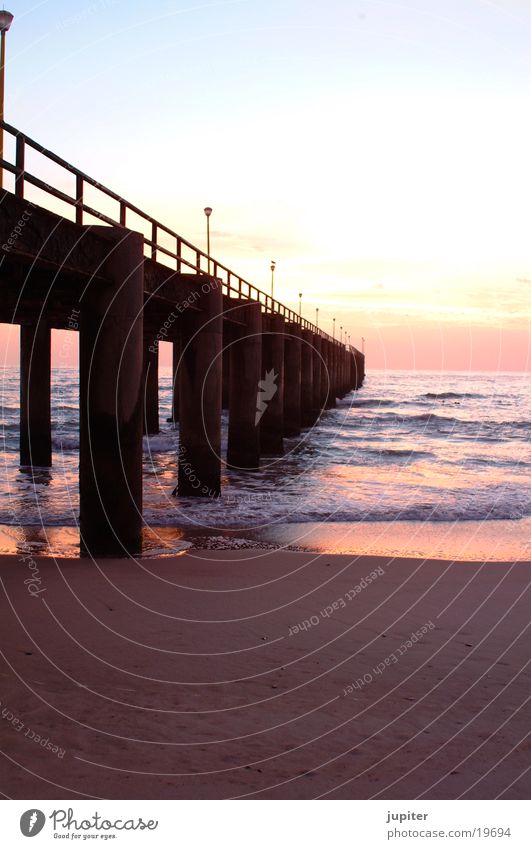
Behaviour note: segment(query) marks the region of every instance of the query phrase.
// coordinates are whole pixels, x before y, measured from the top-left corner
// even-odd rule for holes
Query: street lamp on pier
[[[336,319],[337,318],[333,317],[333,340],[335,340],[335,325]]]
[[[208,273],[210,274],[211,267],[210,258],[210,226],[209,221],[213,210],[209,207],[205,207],[204,211],[207,221],[207,244],[208,266]]]
[[[316,327],[318,330],[319,326],[319,309],[317,306],[316,311]]]
[[[302,312],[302,298],[303,294],[301,291],[299,294],[299,318],[301,318]]]
[[[0,14],[0,31],[1,35],[0,58],[0,120],[4,122],[4,110],[5,66],[5,40],[6,34],[10,27],[14,17],[10,12],[1,9]],[[4,159],[4,134],[3,127],[0,127],[0,159]],[[0,188],[3,188],[3,168],[0,168]]]
[[[277,263],[273,260],[272,259],[270,267],[271,271],[271,299],[273,302],[274,284],[274,275],[276,264]],[[273,311],[273,305],[272,303],[271,307],[272,313]]]

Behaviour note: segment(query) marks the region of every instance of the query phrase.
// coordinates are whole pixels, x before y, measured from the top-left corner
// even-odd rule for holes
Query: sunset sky
[[[369,368],[404,368],[526,370],[531,360],[531,58],[531,5],[528,0],[235,0],[227,2],[113,0],[10,2],[6,6],[16,17],[7,38],[6,120],[203,247],[205,240],[204,205],[212,206],[212,254],[260,287],[269,290],[271,258],[277,260],[276,297],[293,306],[302,290],[304,315],[313,320],[319,305],[321,326],[331,332],[333,314],[359,347],[364,336]],[[14,342],[7,351],[7,362],[18,361]]]

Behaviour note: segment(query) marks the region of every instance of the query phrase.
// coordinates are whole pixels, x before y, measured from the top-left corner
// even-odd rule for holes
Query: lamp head
[[[276,266],[276,262],[275,261],[271,261],[271,269],[272,273],[274,271]]]
[[[204,208],[204,212],[207,217],[207,219],[211,215],[213,210],[209,207]]]
[[[0,32],[4,33],[8,31],[10,27],[14,17],[10,12],[4,10],[0,10]]]

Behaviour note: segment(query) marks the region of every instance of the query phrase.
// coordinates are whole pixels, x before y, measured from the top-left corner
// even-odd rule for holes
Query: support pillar
[[[350,365],[352,361],[352,351],[347,351],[345,355],[345,373],[346,377],[345,377],[347,388],[347,392],[351,392],[354,388],[352,384],[351,375],[351,370]]]
[[[158,370],[159,356],[158,343],[153,341],[153,334],[147,334],[144,338],[144,406],[143,429],[144,434],[154,435],[159,433],[159,403]]]
[[[334,406],[336,406],[339,393],[338,378],[339,369],[338,356],[338,343],[334,341],[332,348],[332,392],[333,396]]]
[[[297,323],[286,323],[285,328],[284,385],[284,436],[290,437],[299,435],[301,430],[301,329]]]
[[[179,421],[179,394],[180,390],[179,363],[181,355],[181,340],[180,337],[178,339],[174,339],[172,345],[172,413],[171,420],[174,425]]]
[[[50,400],[51,384],[51,329],[42,319],[37,319],[33,325],[22,325],[20,329],[20,462],[22,466],[33,466],[48,467],[52,465],[51,426],[51,404]]]
[[[328,409],[336,407],[336,404],[334,370],[334,353],[335,343],[331,340],[327,340],[326,347],[327,352],[326,359],[327,392],[326,408]]]
[[[285,321],[281,315],[263,315],[263,324],[262,347],[262,378],[265,382],[266,392],[262,393],[265,409],[262,413],[259,424],[260,434],[260,450],[262,455],[278,455],[283,453],[284,394],[284,349],[285,339],[284,335]],[[266,394],[273,397],[267,399]]]
[[[355,391],[356,387],[356,371],[355,356],[352,350],[349,355],[349,378],[350,388]]]
[[[348,387],[346,379],[346,350],[343,344],[340,348],[340,397],[342,398],[346,395],[348,391]]]
[[[269,386],[258,386],[263,378],[262,369],[262,328],[261,305],[258,301],[241,302],[236,299],[231,299],[231,315],[245,325],[234,329],[234,338],[230,347],[230,386],[227,466],[239,469],[258,469],[260,457],[259,418],[259,403],[267,399]]]
[[[320,402],[319,406],[321,412],[328,408],[329,391],[330,389],[329,380],[329,372],[327,364],[328,360],[328,340],[322,337],[321,338],[320,377]]]
[[[309,427],[313,425],[315,421],[313,402],[313,358],[314,354],[313,343],[313,332],[304,328],[301,332],[301,421],[302,427]]]
[[[221,281],[203,274],[200,297],[195,304],[202,312],[189,312],[183,320],[179,402],[180,432],[178,483],[177,491],[180,496],[210,497],[219,496],[221,487],[221,458],[222,344],[223,302]]]
[[[365,374],[365,359],[364,355],[360,351],[356,350],[355,354],[355,358],[356,378],[355,388],[358,389],[362,386],[364,380]]]
[[[123,556],[134,554],[140,550],[142,519],[142,448],[143,318],[143,238],[140,234],[123,229],[91,226],[91,232],[109,241],[109,253],[103,271],[109,282],[108,286],[94,280],[82,295],[79,344],[80,358],[80,532],[82,549],[92,555]]]
[[[233,325],[228,321],[223,321],[223,342],[222,365],[222,379],[223,383],[222,394],[222,408],[228,410],[230,398],[230,369],[231,347],[231,342],[234,337],[233,330]]]
[[[313,418],[315,422],[321,414],[321,372],[322,360],[321,347],[322,339],[318,333],[312,334],[313,354],[313,358],[312,365],[313,369],[312,392],[312,398]]]

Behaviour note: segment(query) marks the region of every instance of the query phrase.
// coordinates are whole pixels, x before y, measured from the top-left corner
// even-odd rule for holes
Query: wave
[[[472,393],[466,392],[462,393],[456,392],[448,391],[439,393],[429,392],[424,394],[420,396],[421,398],[438,399],[444,400],[449,399],[472,398],[479,399],[487,396],[477,393]]]
[[[411,415],[398,412],[388,412],[374,415],[362,415],[355,418],[354,425],[358,425],[360,422],[376,424],[388,424],[394,421],[401,422],[406,425],[410,423],[414,424],[419,422],[434,423],[440,422],[454,424],[475,424],[476,428],[480,424],[485,423],[471,422],[453,417],[440,415],[433,413],[419,413]]]
[[[405,457],[411,459],[432,457],[436,456],[432,452],[405,448],[406,449],[383,449],[367,449],[364,453],[386,457]]]
[[[74,451],[79,449],[79,436],[69,436],[65,434],[59,434],[52,437],[52,447],[60,451]]]
[[[388,399],[375,399],[371,398],[369,399],[353,400],[349,406],[354,408],[363,407],[373,406],[378,407],[399,406],[403,404],[408,402],[401,401]]]
[[[352,424],[357,427],[361,422],[369,424],[388,424],[395,421],[406,425],[419,423],[436,424],[440,423],[454,425],[464,429],[473,429],[477,432],[479,441],[483,438],[483,432],[495,430],[501,428],[509,428],[526,431],[531,429],[531,422],[524,420],[512,420],[494,421],[460,418],[453,416],[447,416],[432,412],[409,414],[397,412],[384,412],[373,416],[368,414],[357,416]]]
[[[212,528],[249,530],[266,526],[319,523],[334,524],[343,522],[350,523],[364,522],[373,523],[394,521],[443,522],[518,520],[531,516],[531,504],[526,505],[497,503],[488,505],[463,506],[455,505],[442,506],[429,503],[421,503],[404,507],[391,507],[367,509],[344,509],[333,512],[316,510],[295,511],[286,515],[286,511],[278,510],[266,515],[263,507],[259,515],[244,510],[240,513],[232,506],[229,512],[221,501],[216,509],[205,511],[204,506],[200,507],[195,499],[177,498],[177,511],[167,511],[163,513],[159,510],[150,508],[149,504],[144,504],[144,519],[148,524],[175,527],[201,527],[208,526]]]
[[[159,453],[169,451],[175,451],[177,446],[177,435],[175,431],[168,433],[161,433],[156,435],[146,436],[143,437],[143,451],[148,454]]]

